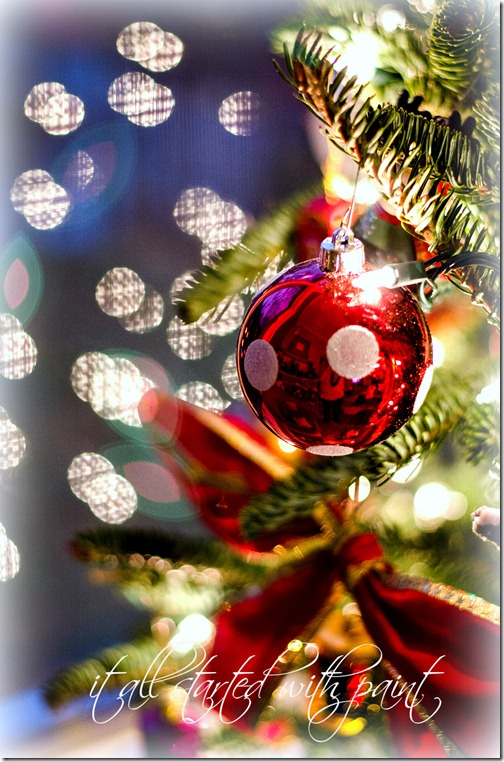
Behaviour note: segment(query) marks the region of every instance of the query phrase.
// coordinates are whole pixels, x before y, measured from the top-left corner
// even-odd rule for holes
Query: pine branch
[[[84,696],[89,696],[91,691],[96,694],[107,672],[111,672],[106,684],[107,690],[118,690],[135,680],[140,681],[144,678],[161,678],[168,683],[171,675],[183,668],[185,664],[189,664],[192,654],[188,655],[166,652],[162,653],[164,647],[150,636],[145,636],[131,642],[107,648],[100,653],[61,672],[46,684],[43,697],[51,708],[56,709],[71,701]]]
[[[303,9],[303,17],[284,24],[272,33],[272,47],[277,54],[282,52],[281,40],[293,39],[300,26],[316,30],[322,34],[325,47],[333,46],[335,51],[343,51],[357,39],[361,42],[362,35],[373,36],[378,43],[376,70],[370,82],[370,90],[380,99],[395,102],[401,90],[405,89],[423,101],[424,107],[446,116],[452,111],[457,100],[457,93],[452,80],[447,76],[437,77],[437,67],[431,69],[427,55],[430,27],[435,20],[430,12],[419,12],[409,4],[403,4],[399,11],[404,15],[405,23],[390,31],[384,28],[376,11],[376,3],[359,0],[351,4],[330,0],[310,4]],[[338,31],[336,44],[333,31],[336,27]],[[494,23],[492,30],[498,30],[498,24]],[[445,18],[450,14],[445,11]]]
[[[363,529],[367,529],[375,533],[386,552],[386,558],[401,572],[409,574],[416,564],[421,563],[423,569],[422,576],[434,581],[480,595],[490,601],[498,602],[499,594],[499,582],[495,574],[495,561],[480,546],[473,533],[466,531],[465,519],[463,519],[463,528],[458,528],[451,522],[444,523],[433,532],[404,532],[396,525],[384,521],[380,513],[376,513],[373,518]],[[466,561],[467,557],[472,559],[470,565]]]
[[[490,60],[489,49],[492,45],[492,38],[498,24],[497,4],[491,0],[449,0],[443,3],[435,15],[430,28],[427,62],[432,73],[445,90],[452,93],[454,98],[453,107],[458,109],[463,108],[470,108],[481,89],[481,83],[485,84]],[[496,67],[493,73],[494,78],[499,73]]]
[[[371,85],[377,97],[394,102],[397,98],[401,90],[405,89],[416,96],[421,97],[424,106],[431,109],[448,111],[448,104],[446,98],[446,93],[440,84],[430,79],[426,58],[425,28],[416,22],[414,27],[398,28],[393,31],[385,30],[377,24],[373,25],[372,30],[381,42],[379,57],[379,68],[371,81]]]
[[[321,183],[297,193],[276,208],[272,214],[258,221],[250,230],[246,232],[238,245],[221,253],[212,264],[205,265],[200,272],[193,273],[193,282],[179,294],[179,301],[176,306],[179,317],[189,323],[197,321],[203,314],[218,307],[227,297],[231,297],[255,286],[255,282],[263,276],[270,265],[275,262],[277,270],[282,269],[293,254],[292,233],[295,219],[300,209],[316,194],[323,192]]]
[[[297,92],[303,104],[323,122],[328,139],[351,156],[377,185],[384,196],[394,207],[404,227],[415,236],[425,240],[431,250],[441,254],[463,254],[470,251],[479,251],[498,256],[493,233],[489,229],[480,207],[495,202],[499,195],[499,186],[495,171],[478,142],[455,129],[441,125],[432,119],[389,105],[374,109],[355,77],[348,78],[346,69],[335,71],[330,53],[322,55],[319,34],[300,32],[291,54],[286,47],[285,58],[288,75],[279,72]],[[474,302],[484,306],[493,321],[497,321],[500,303],[499,278],[494,270],[474,266],[461,272],[454,263],[453,273],[462,286],[470,290]]]
[[[335,458],[322,457],[312,464],[299,467],[290,478],[276,483],[265,493],[255,497],[241,513],[242,528],[246,537],[254,537],[262,533],[272,532],[293,521],[311,515],[317,502],[331,497],[337,501],[346,498],[351,482],[360,476],[365,476],[372,482],[379,485],[389,480],[398,469],[417,458],[424,459],[437,449],[448,434],[460,420],[470,402],[481,385],[481,380],[455,378],[448,374],[439,372],[426,400],[418,412],[400,430],[383,442],[351,455]]]
[[[260,585],[265,579],[270,567],[266,562],[252,562],[218,541],[203,539],[199,541],[169,536],[153,531],[114,527],[79,533],[72,544],[77,557],[92,567],[94,580],[114,585],[130,602],[150,609],[155,613],[167,616],[184,616],[193,611],[202,611],[209,614],[216,610],[226,596],[248,585]]]
[[[465,458],[469,463],[477,464],[484,460],[490,462],[497,461],[500,453],[500,424],[498,411],[496,405],[490,403],[474,404],[468,408],[457,430],[457,440],[463,450]]]
[[[501,121],[500,104],[500,88],[498,82],[490,82],[488,87],[475,102],[474,107],[474,116],[476,117],[477,131],[482,141],[487,147],[489,152],[495,159],[497,166],[500,161],[500,125]]]

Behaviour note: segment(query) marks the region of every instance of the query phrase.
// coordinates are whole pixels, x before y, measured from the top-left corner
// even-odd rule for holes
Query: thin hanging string
[[[345,237],[348,237],[349,232],[351,229],[355,207],[356,201],[356,197],[359,175],[360,170],[360,166],[358,164],[355,179],[351,203],[350,207],[345,214],[342,221],[342,225],[345,229]]]

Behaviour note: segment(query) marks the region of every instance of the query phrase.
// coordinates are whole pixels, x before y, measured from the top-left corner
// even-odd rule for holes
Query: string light
[[[496,380],[484,387],[476,397],[476,402],[479,404],[485,404],[499,402],[500,398],[501,389],[499,380]]]
[[[215,633],[215,626],[208,618],[199,613],[192,613],[185,617],[178,626],[176,634],[171,639],[170,644],[177,652],[182,654],[190,651],[196,645],[207,645],[212,639]]]
[[[369,496],[371,489],[371,485],[368,479],[365,476],[361,476],[350,485],[348,490],[348,494],[351,500],[358,502],[362,502]]]

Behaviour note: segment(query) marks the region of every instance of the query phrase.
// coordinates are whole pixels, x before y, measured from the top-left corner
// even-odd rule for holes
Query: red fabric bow
[[[421,704],[434,722],[463,753],[471,757],[486,756],[498,753],[499,703],[500,692],[498,674],[500,655],[500,631],[495,623],[427,593],[432,583],[425,582],[426,592],[396,586],[379,570],[370,566],[350,587],[361,611],[366,628],[384,655],[407,684],[421,684]],[[383,558],[383,552],[372,535],[363,534],[351,537],[339,551],[337,562],[340,578],[348,581],[354,569],[365,569],[366,562]]]
[[[311,519],[296,523],[280,533],[270,534],[252,542],[243,537],[238,517],[241,510],[250,500],[253,495],[264,492],[278,479],[286,478],[292,471],[290,464],[273,451],[268,434],[263,434],[235,416],[213,413],[152,388],[145,394],[140,403],[139,414],[145,429],[149,431],[169,469],[173,468],[172,450],[187,464],[186,473],[179,470],[177,476],[190,500],[197,507],[202,521],[224,541],[243,551],[269,551],[276,545],[294,537],[312,535],[318,530],[317,524]]]
[[[299,637],[325,605],[336,577],[330,551],[319,555],[312,564],[303,567],[292,574],[274,581],[263,590],[221,612],[216,619],[216,635],[212,651],[213,660],[211,665],[213,686],[221,682],[221,687],[206,701],[204,693],[199,694],[204,708],[214,706],[227,721],[243,729],[252,727],[259,712],[271,696],[281,674],[281,664],[277,664],[277,659],[286,649],[290,641]],[[246,671],[244,678],[248,686],[255,686],[252,693],[244,695],[245,690],[237,685],[240,670]]]
[[[325,552],[291,576],[274,582],[260,594],[223,612],[217,619],[217,633],[213,650],[216,683],[222,680],[224,689],[249,656],[258,657],[250,660],[251,682],[259,679],[285,649],[292,638],[298,637],[321,610],[335,580],[346,581],[359,605],[365,626],[387,662],[393,667],[391,681],[397,681],[397,691],[402,685],[401,700],[392,702],[388,708],[394,739],[400,753],[407,757],[437,758],[448,756],[444,743],[451,741],[462,754],[472,757],[499,756],[499,627],[489,620],[418,590],[398,587],[394,584],[393,569],[383,558],[383,552],[373,534],[351,536],[339,550],[336,560]],[[271,693],[276,684],[271,680],[263,686],[261,696],[252,696],[251,707],[243,717],[244,699],[235,701],[231,695],[220,709],[229,721],[239,716],[241,725],[253,722],[254,712]],[[438,741],[437,728],[442,731]]]
[[[223,716],[247,727],[276,686],[274,664],[292,639],[300,637],[321,611],[337,578],[346,583],[359,605],[364,624],[398,680],[398,672],[407,686],[420,686],[423,717],[430,717],[442,734],[464,754],[471,757],[499,756],[499,627],[491,621],[417,589],[396,586],[391,565],[387,563],[374,534],[354,534],[343,543],[334,558],[330,549],[310,559],[306,565],[218,615],[212,657],[213,683],[223,683],[212,699]],[[151,389],[141,402],[140,416],[161,443],[171,443],[197,476],[185,486],[199,505],[201,517],[223,540],[244,550],[270,550],[276,543],[318,533],[318,526],[312,519],[279,535],[265,537],[255,542],[245,542],[240,530],[239,512],[253,495],[264,491],[277,479],[286,477],[291,469],[274,454],[266,439],[243,422],[216,415]],[[447,755],[431,724],[421,721],[420,709],[401,701],[387,711],[398,752],[406,757],[440,758]],[[248,699],[239,691],[225,691],[246,661],[248,684],[257,683],[257,690]]]

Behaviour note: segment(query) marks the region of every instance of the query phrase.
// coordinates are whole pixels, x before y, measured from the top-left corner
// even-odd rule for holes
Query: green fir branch
[[[106,690],[118,691],[132,682],[155,677],[163,682],[170,683],[170,677],[189,664],[193,654],[183,654],[172,650],[163,653],[163,646],[150,636],[145,636],[127,643],[106,648],[101,652],[62,671],[46,684],[43,691],[45,700],[52,709],[56,709],[76,699],[98,693],[106,674],[110,673],[106,683]],[[129,694],[124,697],[128,700]]]
[[[462,449],[465,458],[469,463],[477,464],[483,461],[497,462],[500,454],[500,426],[499,413],[496,405],[492,403],[475,403],[468,408],[457,429],[457,441]]]
[[[490,154],[494,157],[497,165],[500,163],[500,128],[501,120],[500,97],[500,87],[498,82],[492,80],[487,88],[478,98],[474,104],[473,114],[476,120],[476,127],[478,135],[481,141],[487,148]]]
[[[424,239],[431,250],[439,254],[462,254],[476,250],[498,256],[494,231],[488,229],[484,208],[499,198],[499,185],[495,170],[478,142],[455,129],[439,124],[434,120],[391,105],[374,108],[355,77],[348,77],[346,68],[336,72],[330,53],[322,54],[319,34],[300,32],[292,52],[285,48],[286,75],[279,69],[283,77],[297,92],[299,98],[309,110],[323,122],[328,139],[353,158],[378,187],[384,196],[394,207],[403,226],[415,236]],[[470,291],[474,302],[484,306],[493,321],[497,321],[500,304],[499,277],[494,269],[474,267],[461,271],[454,263],[452,272],[461,285]]]
[[[263,584],[271,567],[264,561],[252,562],[222,543],[206,538],[199,540],[169,536],[154,531],[119,527],[112,529],[107,527],[78,534],[73,543],[74,551],[78,558],[93,567],[93,580],[113,585],[133,604],[148,608],[156,614],[180,618],[194,611],[212,614],[228,595],[247,586]]]
[[[397,470],[417,458],[425,459],[436,450],[461,418],[474,395],[481,387],[481,379],[463,379],[439,372],[426,400],[418,412],[400,430],[383,442],[358,452],[338,458],[320,457],[312,464],[300,466],[290,478],[274,483],[267,492],[255,497],[241,513],[241,524],[245,536],[252,538],[264,533],[275,531],[297,519],[304,518],[312,514],[317,502],[329,499],[339,501],[346,498],[350,484],[360,476],[365,476],[372,482],[379,485],[389,480]]]
[[[471,107],[475,99],[485,86],[488,75],[498,76],[498,69],[488,70],[495,62],[489,54],[495,32],[498,28],[497,3],[492,0],[449,0],[441,4],[433,19],[429,33],[429,44],[427,52],[427,63],[434,77],[453,98],[452,107],[462,111]]]
[[[467,517],[460,519],[457,532],[454,522],[446,522],[432,532],[405,531],[399,526],[383,519],[381,512],[376,512],[371,520],[361,528],[374,532],[386,552],[386,557],[400,572],[418,575],[415,570],[420,563],[422,570],[421,576],[483,597],[498,604],[499,596],[499,580],[496,574],[495,560],[473,533],[467,530]],[[464,561],[471,557],[470,565]]]
[[[206,313],[219,307],[225,300],[250,289],[254,290],[255,283],[263,276],[270,265],[276,264],[276,271],[282,269],[294,254],[292,236],[295,220],[300,210],[313,196],[322,192],[322,183],[298,192],[281,204],[269,215],[258,221],[250,230],[245,233],[240,243],[230,249],[221,252],[211,264],[206,265],[198,272],[192,273],[192,282],[180,292],[176,307],[179,317],[188,323],[196,322]]]

